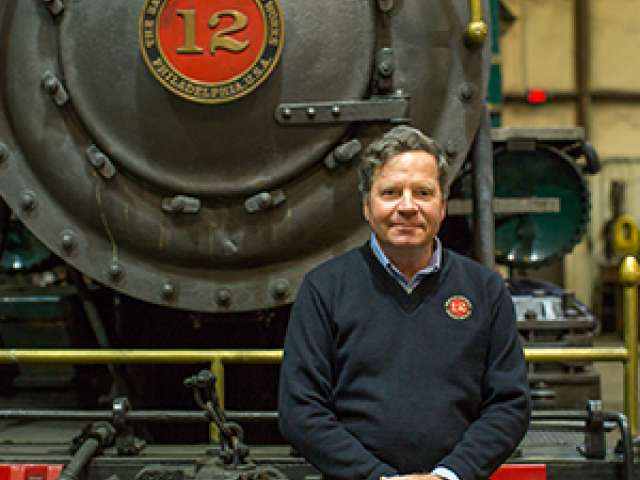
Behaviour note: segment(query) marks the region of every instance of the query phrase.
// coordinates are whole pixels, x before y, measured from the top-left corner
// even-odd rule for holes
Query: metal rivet
[[[173,298],[175,295],[175,288],[173,284],[169,282],[168,282],[163,285],[162,290],[162,296],[165,300],[169,300]]]
[[[458,152],[457,146],[454,140],[449,140],[446,142],[445,149],[447,155],[451,156],[455,156]]]
[[[119,263],[115,262],[110,265],[108,273],[110,277],[112,280],[116,280],[120,279],[123,273],[123,271],[122,267]]]
[[[224,306],[228,305],[231,301],[231,293],[228,289],[224,288],[220,289],[216,292],[216,300],[219,305]]]
[[[272,293],[274,297],[280,299],[285,297],[289,292],[290,287],[289,282],[285,279],[279,279],[274,282],[272,289]]]
[[[464,84],[463,84],[460,90],[460,95],[462,100],[466,102],[468,102],[473,99],[474,94],[473,87],[470,83],[466,83]]]
[[[60,85],[57,79],[53,76],[47,76],[43,81],[43,85],[44,89],[50,94],[53,94],[57,92],[60,87]]]
[[[281,112],[282,117],[286,119],[290,119],[292,115],[292,112],[290,108],[285,107],[285,108],[282,109]]]
[[[61,246],[64,251],[68,253],[69,253],[74,250],[76,244],[75,239],[75,238],[72,232],[63,232],[61,238]]]
[[[23,192],[20,198],[20,205],[23,210],[28,211],[32,211],[36,206],[36,198],[34,192]]]
[[[7,146],[3,143],[0,143],[0,161],[3,161],[7,159],[9,155],[9,150]]]
[[[341,115],[341,109],[338,105],[334,105],[331,110],[332,115],[335,117],[337,117]]]
[[[93,160],[93,164],[95,168],[101,168],[105,164],[107,159],[105,155],[102,153],[97,153],[94,158]]]
[[[257,201],[260,207],[264,209],[264,208],[268,208],[272,204],[273,198],[272,200],[272,195],[268,192],[261,192],[257,197]]]
[[[313,107],[309,107],[306,109],[306,113],[309,118],[311,118],[315,117],[316,113],[316,109]]]

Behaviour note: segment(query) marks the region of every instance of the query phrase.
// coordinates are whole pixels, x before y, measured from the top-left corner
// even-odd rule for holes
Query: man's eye
[[[386,189],[382,190],[382,196],[388,197],[393,196],[397,193],[397,191],[393,189]]]
[[[417,192],[418,195],[422,197],[427,197],[431,195],[432,193],[432,191],[428,189],[419,189]]]

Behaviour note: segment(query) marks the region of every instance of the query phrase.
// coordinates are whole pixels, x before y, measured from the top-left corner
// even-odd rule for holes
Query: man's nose
[[[417,208],[413,194],[412,190],[405,190],[402,195],[399,206],[399,210],[405,212],[412,212],[417,210]]]

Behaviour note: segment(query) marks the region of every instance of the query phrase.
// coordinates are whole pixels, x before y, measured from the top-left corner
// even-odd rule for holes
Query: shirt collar
[[[373,231],[370,237],[370,244],[372,251],[377,259],[389,274],[410,294],[416,288],[426,275],[437,272],[441,268],[442,256],[442,246],[438,237],[434,237],[434,251],[427,266],[417,272],[412,279],[408,281],[405,277],[399,270],[388,258],[384,253]]]

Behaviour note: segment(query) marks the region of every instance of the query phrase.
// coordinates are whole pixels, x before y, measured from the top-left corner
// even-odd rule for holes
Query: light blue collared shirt
[[[371,233],[370,242],[371,248],[375,256],[388,272],[404,289],[407,293],[411,293],[421,282],[427,275],[440,271],[442,259],[442,246],[440,241],[436,236],[434,239],[434,251],[429,263],[426,267],[417,272],[409,281],[388,258],[384,253],[381,248],[374,233]]]

